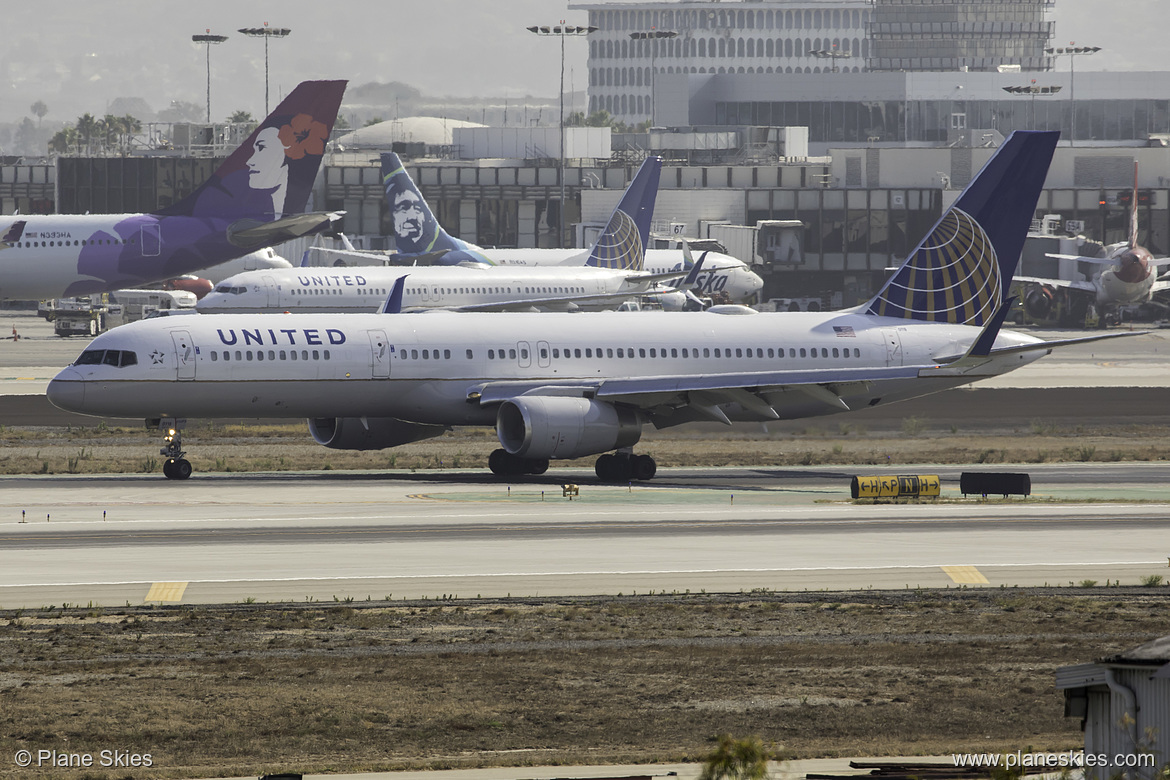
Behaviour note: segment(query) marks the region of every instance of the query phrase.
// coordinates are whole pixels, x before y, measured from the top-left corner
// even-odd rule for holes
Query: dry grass
[[[851,464],[1108,462],[1162,460],[1170,447],[1170,427],[1157,424],[1137,425],[1112,424],[1063,426],[1038,420],[1012,427],[962,429],[915,417],[880,428],[845,422],[772,425],[772,432],[715,427],[646,431],[637,451],[653,454],[660,466],[777,466]],[[227,425],[197,422],[184,432],[184,444],[195,472],[303,471],[337,469],[357,470],[486,468],[489,453],[499,446],[492,429],[458,429],[439,438],[380,451],[362,452],[325,449],[313,442],[304,423]],[[159,471],[161,438],[156,430],[97,426],[62,429],[0,427],[0,474],[71,473],[147,473]],[[556,465],[592,469],[593,456]]]
[[[952,751],[1066,749],[1080,744],[1079,723],[1062,715],[1063,699],[1053,688],[1053,670],[1136,645],[1164,632],[1165,588],[1095,588],[1061,591],[981,590],[815,594],[678,595],[558,600],[528,600],[52,610],[0,613],[0,757],[22,748],[96,752],[107,747],[152,754],[151,771],[88,772],[90,778],[236,776],[283,770],[327,772],[439,767],[693,760],[708,750],[715,733],[757,734],[791,756],[938,754]],[[44,771],[20,773],[5,765],[6,778],[44,778]]]

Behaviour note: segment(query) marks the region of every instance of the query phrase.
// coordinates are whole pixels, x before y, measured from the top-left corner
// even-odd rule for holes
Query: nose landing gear
[[[164,447],[160,450],[160,454],[166,457],[163,466],[163,473],[168,479],[183,480],[189,478],[193,470],[191,464],[184,457],[186,453],[182,450],[181,430],[185,425],[186,419],[163,418],[156,420],[147,420],[148,427],[156,427],[164,432]]]

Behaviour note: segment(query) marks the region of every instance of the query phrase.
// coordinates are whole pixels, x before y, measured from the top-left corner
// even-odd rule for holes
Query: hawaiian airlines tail
[[[1057,132],[1016,131],[1007,139],[873,300],[864,309],[867,314],[914,320],[983,326],[1005,301],[1059,136]]]
[[[591,251],[585,265],[626,270],[642,270],[658,188],[662,161],[660,157],[649,157],[643,163],[610,218],[604,231],[600,234]]]
[[[163,216],[224,217],[248,218],[268,222],[304,213],[345,89],[346,81],[312,81],[299,84],[201,186],[185,198],[154,213]]]

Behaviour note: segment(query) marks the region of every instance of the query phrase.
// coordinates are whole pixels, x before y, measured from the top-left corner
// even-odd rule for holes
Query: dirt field
[[[1168,588],[1096,588],[1046,590],[969,590],[804,594],[674,595],[584,599],[261,605],[204,607],[46,609],[0,615],[0,775],[11,778],[120,778],[256,775],[272,771],[329,772],[407,768],[695,760],[710,749],[715,734],[758,735],[784,756],[902,755],[1074,748],[1082,741],[1077,719],[1063,717],[1063,697],[1053,687],[1053,670],[1135,646],[1164,632]],[[22,748],[90,752],[113,749],[152,755],[152,769],[75,772],[15,771],[8,759]]]

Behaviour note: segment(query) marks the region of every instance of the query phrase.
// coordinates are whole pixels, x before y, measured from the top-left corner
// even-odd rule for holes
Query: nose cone
[[[55,406],[65,411],[78,412],[84,412],[85,383],[81,374],[73,368],[66,368],[50,381],[47,387],[46,394],[49,401]]]

